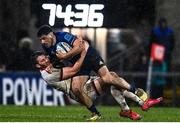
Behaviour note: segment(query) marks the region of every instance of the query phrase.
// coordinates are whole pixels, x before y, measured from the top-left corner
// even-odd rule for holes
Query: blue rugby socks
[[[88,108],[87,109],[91,111],[93,113],[99,114],[99,112],[97,110],[95,105],[93,104],[91,104],[93,105]]]
[[[130,86],[130,87],[129,91],[133,92],[134,94],[136,90],[135,84],[133,81]]]

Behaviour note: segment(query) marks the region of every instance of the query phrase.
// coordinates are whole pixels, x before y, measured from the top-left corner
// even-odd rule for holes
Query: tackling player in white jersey
[[[43,79],[47,82],[47,84],[60,91],[62,91],[73,99],[81,103],[79,99],[74,95],[71,88],[72,84],[72,80],[71,77],[76,73],[77,73],[80,68],[84,58],[85,54],[85,52],[80,54],[82,55],[81,56],[79,60],[71,67],[59,66],[61,67],[57,68],[53,67],[53,64],[51,64],[48,57],[42,52],[36,52],[33,57],[37,68],[39,68]],[[128,106],[126,102],[124,97],[127,97],[138,103],[141,106],[142,110],[147,110],[152,106],[155,104],[159,103],[162,99],[163,98],[152,99],[148,99],[145,101],[141,100],[138,96],[126,90],[120,90],[115,87],[116,86],[111,85],[110,88],[111,94],[120,105],[121,107],[121,111],[119,114],[120,116],[127,117],[133,120],[137,120],[141,118],[141,116],[137,113],[131,110]],[[104,88],[108,86],[102,81],[103,80],[99,77],[93,77],[86,82],[83,89],[86,94],[93,100],[101,94],[107,90]],[[115,77],[120,77],[113,72],[110,73]]]

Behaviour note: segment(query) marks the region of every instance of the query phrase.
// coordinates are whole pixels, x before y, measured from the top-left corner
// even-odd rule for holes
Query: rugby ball
[[[56,51],[58,51],[59,53],[59,51],[63,53],[65,53],[69,52],[72,48],[70,45],[65,42],[59,42],[56,47]]]

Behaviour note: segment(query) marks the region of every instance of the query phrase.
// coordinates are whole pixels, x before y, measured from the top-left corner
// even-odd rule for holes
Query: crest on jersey
[[[99,63],[99,65],[103,65],[104,64],[101,60]]]

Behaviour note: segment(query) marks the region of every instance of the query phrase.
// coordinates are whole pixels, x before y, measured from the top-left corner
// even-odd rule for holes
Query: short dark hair
[[[37,33],[37,37],[41,37],[42,35],[46,35],[50,33],[51,32],[53,32],[50,26],[46,25],[44,25],[40,27]]]
[[[37,59],[37,57],[41,55],[45,55],[45,53],[41,51],[37,51],[33,52],[33,54],[31,55],[31,59],[34,65],[37,64],[38,64]]]

